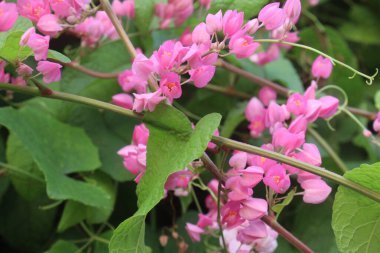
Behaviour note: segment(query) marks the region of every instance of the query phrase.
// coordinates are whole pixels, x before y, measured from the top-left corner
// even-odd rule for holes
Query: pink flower
[[[323,180],[319,179],[309,179],[311,180],[306,180],[301,183],[301,187],[305,190],[303,197],[303,201],[306,203],[317,204],[321,203],[326,200],[329,195],[330,194],[332,189]]]
[[[319,99],[319,100],[321,103],[321,109],[319,113],[319,117],[325,118],[325,119],[329,118],[335,114],[336,113],[339,106],[339,101],[336,97],[330,96],[324,96]]]
[[[259,198],[249,198],[241,202],[242,206],[239,212],[240,216],[245,219],[248,220],[254,220],[260,218],[265,215],[267,214],[268,208],[268,204],[266,200]]]
[[[259,43],[254,42],[252,37],[247,35],[243,36],[239,36],[238,34],[235,34],[231,39],[229,43],[230,52],[234,53],[235,54],[237,58],[246,58],[252,55],[257,49],[260,45]]]
[[[208,149],[212,150],[216,149],[217,145],[210,141],[207,146]],[[216,129],[213,134],[215,136],[219,136],[220,134],[218,129]]]
[[[280,148],[286,154],[300,147],[305,141],[305,136],[304,132],[301,132],[296,134],[292,133],[287,129],[283,127],[282,127],[278,129],[273,133],[272,142],[273,146],[276,148]]]
[[[43,81],[48,84],[49,83],[51,83],[59,81],[61,78],[61,70],[59,70],[63,67],[60,64],[48,61],[39,61],[36,69],[43,75]]]
[[[165,184],[165,190],[167,191],[172,190],[176,196],[187,196],[188,194],[188,186],[194,175],[191,171],[190,171],[186,169],[184,170],[178,171],[170,175],[167,180]]]
[[[8,83],[10,80],[10,74],[5,72],[5,70],[6,62],[5,62],[1,60],[0,61],[0,82],[3,83]]]
[[[242,184],[240,176],[232,176],[228,178],[225,185],[225,188],[231,190],[228,194],[228,198],[233,201],[240,201],[246,199],[252,195],[253,194],[253,190],[250,188],[246,186],[242,185]]]
[[[277,193],[283,194],[284,193],[289,189],[290,185],[290,180],[289,175],[286,174],[286,171],[284,167],[280,165],[274,165],[268,169],[263,180],[264,184],[270,187]]]
[[[254,241],[255,245],[255,248],[254,249],[258,252],[268,253],[273,252],[276,250],[278,243],[277,245],[277,241],[278,233],[276,232],[267,225],[266,226],[267,232],[267,236],[263,238],[259,239],[257,239]]]
[[[370,132],[368,129],[365,129],[365,131],[364,129],[362,133],[364,137],[368,138],[372,136],[371,130]]]
[[[227,10],[223,17],[223,31],[224,35],[228,38],[230,38],[236,33],[240,30],[244,21],[244,12],[238,12],[235,10]]]
[[[265,109],[261,101],[255,97],[254,97],[252,98],[251,98],[246,108],[245,109],[245,116],[248,121],[253,121],[257,115],[258,116],[264,117],[265,115]]]
[[[292,133],[296,134],[298,133],[305,132],[307,129],[308,123],[304,116],[298,116],[297,118],[293,120],[289,126],[288,130]]]
[[[135,75],[138,76],[139,79],[143,80],[147,80],[149,76],[154,70],[154,66],[153,62],[144,55],[140,53],[135,58],[132,64],[132,70]]]
[[[200,44],[210,45],[211,44],[211,40],[210,35],[207,31],[205,22],[202,22],[195,27],[192,33],[192,39],[193,43]]]
[[[186,28],[182,34],[181,35],[179,39],[180,42],[185,46],[191,46],[193,44],[192,41],[192,36],[189,28]]]
[[[31,33],[28,40],[27,41],[26,45],[31,48],[34,54],[35,61],[46,60],[47,58],[49,46],[50,36],[43,36],[36,33]]]
[[[129,92],[133,90],[136,90],[137,93],[146,93],[147,81],[141,79],[130,70],[124,70],[118,77],[118,82],[124,92]]]
[[[211,4],[211,0],[200,0],[199,2],[200,6],[201,6],[208,10],[210,8]]]
[[[319,4],[319,0],[308,0],[308,1],[310,5],[311,6],[315,6]]]
[[[290,117],[290,115],[285,105],[279,106],[275,101],[271,101],[266,111],[266,125],[267,127],[271,127],[275,126],[276,123],[282,123]]]
[[[17,8],[20,15],[31,20],[31,21],[36,22],[43,16],[47,14],[50,14],[50,10],[49,1],[45,0],[18,0],[17,3]]]
[[[250,123],[248,127],[250,131],[250,135],[254,138],[257,138],[261,136],[265,129],[265,118],[262,114],[262,116],[257,115],[259,116],[253,116],[255,117],[251,118]]]
[[[322,161],[320,153],[317,146],[315,144],[309,143],[304,143],[303,148],[303,150],[299,153],[298,154],[297,159],[301,160],[302,161],[316,166],[320,166],[322,163]]]
[[[305,98],[305,97],[298,93],[293,93],[293,94],[289,96],[286,106],[288,111],[292,113],[297,116],[305,114],[307,109],[307,101]]]
[[[32,75],[33,71],[33,69],[27,65],[22,63],[18,66],[17,70],[16,70],[18,75],[24,76],[28,76]]]
[[[301,4],[300,0],[287,0],[283,8],[286,14],[290,20],[293,24],[297,23],[298,20],[301,13]]]
[[[245,221],[240,217],[239,213],[240,207],[240,203],[236,201],[230,201],[224,205],[221,210],[222,222],[224,225],[225,223],[227,228],[231,228],[236,227],[243,223]]]
[[[171,104],[175,98],[176,99],[182,96],[182,91],[180,81],[180,77],[177,73],[170,72],[161,77],[160,83],[160,87],[162,91],[162,92],[168,99]]]
[[[122,3],[118,0],[114,0],[112,3],[112,8],[116,15],[121,16],[125,16],[130,18],[134,18],[135,14],[134,4],[134,0],[126,0],[123,2]]]
[[[199,242],[200,240],[200,236],[205,232],[204,229],[203,229],[196,225],[194,225],[190,223],[186,223],[186,224],[185,228],[190,237],[193,242]]]
[[[194,86],[198,88],[202,88],[206,86],[210,81],[213,77],[215,73],[215,66],[209,65],[203,65],[195,69],[192,69],[189,71],[190,79],[191,80],[194,82]]]
[[[17,11],[16,4],[12,3],[0,2],[0,32],[5,32],[11,29],[15,23],[18,17],[18,13]]]
[[[35,34],[35,29],[36,28],[33,27],[29,28],[29,29],[25,31],[20,40],[19,45],[22,46],[26,46],[29,39],[32,34]]]
[[[209,227],[207,226],[212,226],[214,222],[213,223],[213,219],[210,216],[202,214],[198,214],[198,218],[199,218],[197,223],[197,227],[198,226],[202,228]]]
[[[241,242],[247,244],[253,243],[252,242],[252,241],[263,238],[267,237],[267,231],[266,226],[264,222],[260,220],[256,220],[254,221],[250,221],[249,226],[238,231],[237,239]]]
[[[248,162],[249,166],[257,166],[262,168],[265,170],[267,170],[274,165],[278,164],[277,163],[276,161],[269,159],[268,158],[256,155],[249,155],[248,158]],[[266,150],[273,151],[274,149],[272,144],[265,144],[260,147]]]
[[[240,183],[242,186],[252,188],[262,181],[264,172],[264,169],[260,167],[255,166],[251,166],[244,169],[238,170],[238,174],[239,172],[241,174],[240,179]]]
[[[133,110],[137,112],[141,112],[147,110],[152,112],[155,108],[161,101],[165,100],[165,97],[160,96],[161,94],[161,90],[157,90],[156,92],[152,93],[140,94],[136,94],[134,93],[135,98],[133,106]]]
[[[247,163],[247,153],[238,151],[240,152],[235,152],[232,156],[229,161],[229,165],[233,168],[237,170],[240,170],[245,168]]]
[[[284,10],[279,7],[280,3],[276,2],[267,5],[259,12],[258,19],[261,23],[262,22],[267,30],[271,30],[275,29],[279,27],[285,22],[285,18],[286,16]]]
[[[146,146],[142,144],[138,144],[140,145],[130,145],[126,146],[118,151],[118,155],[120,155],[123,159],[123,164],[125,168],[133,174],[138,176],[135,178],[135,182],[138,183],[145,172],[146,168]]]
[[[322,57],[323,56],[318,56],[312,65],[312,73],[313,77],[327,79],[331,74],[333,66],[332,62],[330,59]]]
[[[147,145],[149,135],[149,131],[145,126],[144,124],[140,124],[140,125],[135,126],[133,133],[132,140],[133,140],[133,144],[138,145],[140,144]]]
[[[42,32],[43,34],[55,37],[58,33],[59,32],[63,30],[63,29],[60,24],[59,21],[58,17],[52,14],[46,14],[40,18],[37,24],[37,26],[38,30]]]
[[[307,101],[307,107],[305,117],[309,122],[311,122],[315,121],[318,117],[320,113],[322,104],[321,103],[319,100],[311,99]]]
[[[373,128],[376,132],[380,132],[380,110],[377,114],[377,116],[374,122],[373,123]]]
[[[275,101],[277,97],[277,95],[276,91],[269,87],[265,86],[260,89],[259,92],[258,96],[262,103],[266,106],[268,106],[269,105],[271,101]]]
[[[220,10],[215,14],[208,14],[206,18],[206,29],[208,33],[212,35],[214,33],[221,31],[223,28],[223,16],[221,10]]]
[[[11,83],[17,86],[26,86],[27,84],[25,80],[24,81],[23,77],[17,77],[15,78],[11,78]]]
[[[131,110],[133,106],[133,98],[131,95],[123,93],[119,93],[121,94],[117,94],[112,97],[112,103],[121,107]]]
[[[275,44],[272,44],[268,49],[266,52],[262,52],[257,54],[252,55],[250,58],[251,61],[261,66],[266,64],[275,60],[279,57],[280,53],[279,46]]]

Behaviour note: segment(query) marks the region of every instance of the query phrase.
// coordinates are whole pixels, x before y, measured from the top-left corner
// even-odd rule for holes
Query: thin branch
[[[291,233],[279,224],[275,219],[271,217],[266,215],[260,219],[273,229],[279,234],[283,237],[300,251],[306,253],[313,253],[314,251],[312,250],[306,245]]]
[[[222,60],[218,60],[217,66],[219,66],[229,71],[245,78],[263,87],[266,86],[271,88],[277,92],[278,93],[284,96],[288,96],[290,91],[290,90],[280,85],[268,80],[255,75],[249,72],[239,68]],[[350,107],[346,108],[354,114],[360,116],[364,117],[370,120],[374,120],[376,117],[376,113],[369,112],[361,109]]]
[[[134,58],[135,58],[137,54],[137,52],[129,37],[128,36],[119,20],[113,11],[111,6],[108,0],[100,0],[103,9],[107,14],[116,30],[128,51],[129,51],[133,59]],[[151,75],[148,79],[148,82],[151,89],[155,91],[159,88],[157,83]]]
[[[319,167],[308,164],[281,154],[259,148],[254,146],[218,136],[213,136],[211,141],[222,147],[226,147],[230,149],[238,150],[262,156],[274,160],[299,168],[305,171],[310,172],[325,178],[332,180],[332,181],[345,186],[362,194],[380,203],[380,194],[345,178],[337,174]],[[56,99],[79,103],[95,107],[101,109],[112,111],[126,116],[141,120],[143,119],[143,115],[121,107],[93,99],[66,93],[54,91],[51,95],[45,98]],[[4,89],[36,96],[42,96],[37,88],[25,87],[0,83],[0,89]]]

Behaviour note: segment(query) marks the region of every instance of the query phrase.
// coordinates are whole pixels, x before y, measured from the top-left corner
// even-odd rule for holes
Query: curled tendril
[[[349,79],[353,79],[357,74],[355,71],[352,76],[348,77]]]
[[[373,82],[375,78],[378,74],[379,72],[378,68],[377,67],[375,73],[371,76],[367,78],[369,80],[366,80],[366,82],[368,85],[372,85]]]

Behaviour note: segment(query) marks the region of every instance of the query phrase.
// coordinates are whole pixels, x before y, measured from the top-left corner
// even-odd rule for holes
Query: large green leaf
[[[247,19],[252,18],[258,14],[260,10],[265,4],[269,2],[268,0],[253,0],[255,1],[249,0],[213,0],[211,6],[210,13],[214,13],[218,11],[218,10],[222,10],[223,12],[227,10],[233,10],[244,11],[246,20]]]
[[[44,253],[62,253],[73,252],[77,252],[78,248],[74,243],[62,240],[59,240],[55,242],[49,250]]]
[[[357,253],[375,253],[379,252],[380,246],[380,205],[379,203],[343,186],[339,186],[335,199],[333,210],[333,217],[332,226],[335,234],[338,247],[342,252]],[[360,167],[348,172],[343,176],[353,181],[380,193],[380,162],[372,165],[361,165]]]
[[[153,16],[154,10],[155,0],[138,0],[140,1],[135,1],[135,16],[134,20],[137,28],[142,32],[145,32],[149,30],[154,14]]]
[[[8,62],[15,63],[17,60],[26,58],[28,56],[32,53],[31,49],[27,47],[20,47],[19,43],[22,36],[24,32],[32,26],[32,22],[29,20],[20,16],[17,20],[14,26],[9,31],[0,33],[0,57],[8,61]]]
[[[147,169],[137,188],[138,202],[139,208],[135,215],[123,222],[119,226],[115,231],[110,244],[110,252],[145,252],[143,227],[145,227],[144,221],[147,214],[164,196],[164,185],[169,175],[175,172],[183,169],[192,161],[200,157],[203,153],[214,132],[220,123],[221,116],[218,114],[210,114],[201,119],[193,130],[190,122],[183,113],[168,105],[162,104],[156,107],[154,112],[145,114],[144,121],[149,129],[150,133],[147,149]]]
[[[29,151],[39,168],[44,174],[47,186],[47,193],[50,198],[59,200],[70,199],[92,206],[101,207],[108,205],[111,200],[107,194],[100,188],[94,185],[65,176],[67,174],[77,172],[92,171],[99,167],[100,163],[96,147],[91,142],[82,129],[79,129],[60,122],[48,115],[31,108],[23,108],[19,110],[8,108],[4,108],[0,110],[0,123],[6,126],[10,131],[16,135],[23,144],[25,149]]]

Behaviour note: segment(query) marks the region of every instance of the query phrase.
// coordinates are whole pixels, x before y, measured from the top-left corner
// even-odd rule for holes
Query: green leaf
[[[244,11],[245,15],[245,19],[248,19],[252,17],[257,15],[263,6],[267,3],[268,3],[268,0],[254,0],[256,1],[248,0],[213,0],[211,6],[210,13],[215,13],[220,10],[224,12],[228,10],[233,10]]]
[[[375,95],[375,99],[374,97],[376,109],[380,110],[380,91],[377,91]]]
[[[51,50],[51,48],[48,52],[48,57],[49,59],[53,59],[58,60],[62,62],[67,63],[71,62],[70,58],[69,58],[61,53],[54,50]]]
[[[62,253],[73,252],[77,252],[78,248],[75,244],[67,241],[61,240],[59,240],[55,242],[50,249],[45,252],[46,253]]]
[[[282,57],[264,66],[265,72],[264,70],[265,76],[265,77],[273,81],[278,81],[284,83],[286,87],[293,91],[299,92],[303,92],[304,90],[303,85],[299,76],[293,65],[289,60]]]
[[[32,54],[31,48],[26,47],[20,47],[19,43],[22,36],[24,32],[28,29],[33,26],[32,22],[29,20],[20,16],[19,16],[15,24],[9,31],[0,33],[0,57],[9,62],[14,64],[17,60],[25,58]]]
[[[144,241],[144,236],[141,227],[145,226],[144,221],[147,214],[164,196],[164,185],[170,174],[183,169],[192,161],[200,157],[203,153],[214,132],[220,123],[221,117],[219,114],[209,114],[201,119],[193,130],[190,122],[183,113],[168,105],[164,104],[160,104],[156,108],[154,112],[146,113],[144,117],[144,121],[150,132],[147,150],[147,168],[145,173],[137,187],[138,203],[139,208],[135,215],[120,224],[115,231],[110,243],[110,252],[145,252]],[[138,242],[136,238],[136,235],[139,235]]]
[[[220,135],[227,138],[231,137],[231,136],[235,130],[239,125],[241,123],[245,120],[245,115],[244,113],[247,103],[245,102],[237,105],[235,108],[231,109],[226,118],[223,125]]]
[[[296,188],[295,188],[289,192],[284,200],[280,203],[273,206],[272,209],[276,214],[277,219],[285,207],[289,205],[292,201],[296,192]]]
[[[12,166],[17,168],[17,170],[9,170],[9,174],[13,185],[16,191],[23,197],[27,200],[32,201],[37,198],[39,198],[46,195],[45,191],[46,187],[44,180],[43,174],[42,174],[30,153],[26,149],[23,144],[14,133],[11,133],[8,138],[7,144],[7,148],[6,152],[8,164]]]
[[[112,180],[102,173],[96,173],[96,174],[85,176],[85,180],[89,183],[95,185],[104,190],[112,201],[108,205],[101,208],[87,206],[83,204],[73,201],[67,201],[60,221],[58,227],[58,232],[61,232],[74,225],[75,225],[84,220],[91,224],[96,223],[94,224],[106,222],[112,213],[115,200],[116,196],[116,187]]]
[[[150,27],[150,25],[154,16],[153,14],[154,10],[155,0],[138,0],[140,1],[135,1],[135,17],[134,19],[136,27],[142,32],[148,31]]]
[[[13,251],[35,253],[42,252],[43,248],[51,237],[54,227],[54,223],[57,209],[41,210],[39,207],[49,203],[46,198],[37,199],[34,201],[27,201],[17,195],[13,188],[9,188],[0,206],[1,213],[0,218],[0,235],[4,241],[5,241],[12,247]]]
[[[4,125],[13,133],[17,136],[34,159],[39,168],[44,174],[47,186],[47,193],[50,198],[59,200],[72,199],[90,206],[101,207],[108,205],[111,200],[104,190],[94,185],[67,177],[66,174],[77,172],[92,171],[100,166],[97,150],[86,135],[83,130],[61,123],[49,115],[41,113],[41,112],[31,108],[23,108],[19,110],[8,108],[4,108],[0,110],[0,123]]]
[[[338,247],[340,251],[354,253],[375,253],[379,252],[380,242],[380,205],[379,203],[343,186],[339,186],[335,199],[333,209],[333,217],[332,226],[335,234]],[[344,174],[346,178],[372,190],[380,193],[380,162],[372,165],[365,164]]]

